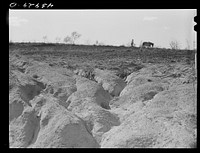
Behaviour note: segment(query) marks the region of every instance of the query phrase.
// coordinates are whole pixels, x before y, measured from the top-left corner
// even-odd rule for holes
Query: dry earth
[[[132,49],[123,47],[102,47],[94,46],[90,47],[76,46],[59,46],[23,44],[14,44],[9,46],[9,144],[10,148],[196,148],[197,138],[197,83],[196,72],[194,68],[193,54],[188,55],[188,51],[175,51],[156,49],[143,50],[140,54],[137,48]]]

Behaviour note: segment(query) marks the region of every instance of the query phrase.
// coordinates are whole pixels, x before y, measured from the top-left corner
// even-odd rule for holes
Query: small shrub
[[[178,41],[171,41],[170,44],[171,49],[176,50],[180,49],[180,45],[179,45]]]

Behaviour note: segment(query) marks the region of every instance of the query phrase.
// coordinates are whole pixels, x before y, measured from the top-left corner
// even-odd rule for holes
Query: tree
[[[71,44],[72,41],[70,36],[66,36],[64,39],[64,43],[65,42],[69,44]]]
[[[44,43],[47,42],[47,36],[43,36],[44,42]]]
[[[74,44],[77,39],[82,35],[80,34],[75,31],[73,32],[72,32],[71,36],[71,40],[73,44]]]
[[[72,32],[71,35],[72,36],[67,36],[64,38],[64,42],[68,43],[69,44],[75,44],[75,41],[82,35],[76,32]]]
[[[179,45],[178,41],[174,40],[176,41],[171,41],[169,45],[170,45],[171,49],[178,50],[176,49],[180,49],[180,45]]]

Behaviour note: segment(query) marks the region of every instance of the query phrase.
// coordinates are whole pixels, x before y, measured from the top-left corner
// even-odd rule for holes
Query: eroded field
[[[43,44],[14,44],[9,46],[9,139],[10,147],[41,148],[78,148],[82,147],[91,148],[192,148],[196,147],[197,125],[196,126],[197,114],[196,72],[194,68],[194,52],[190,51],[153,48],[140,50],[139,48],[122,47],[102,46],[51,45]]]

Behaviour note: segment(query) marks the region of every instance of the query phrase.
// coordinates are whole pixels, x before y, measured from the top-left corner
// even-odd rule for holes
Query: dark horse
[[[143,42],[142,47],[153,47],[154,45],[154,43],[150,42]]]

